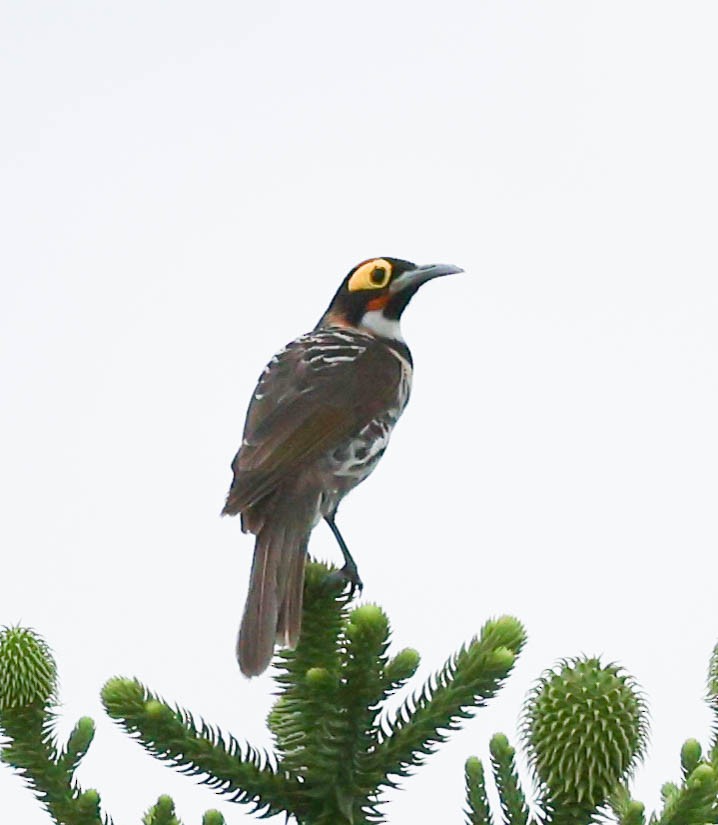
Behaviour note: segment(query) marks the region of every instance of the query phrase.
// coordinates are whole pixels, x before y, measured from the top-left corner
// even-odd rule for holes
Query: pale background
[[[467,273],[430,284],[414,299],[403,324],[417,364],[412,401],[379,470],[344,503],[340,523],[360,565],[366,599],[384,605],[393,623],[395,646],[417,646],[426,676],[491,616],[512,612],[526,624],[530,641],[507,688],[398,792],[387,809],[390,823],[462,822],[464,759],[484,755],[492,732],[514,733],[522,699],[535,678],[560,657],[586,652],[622,662],[639,680],[651,704],[653,741],[634,793],[653,808],[662,782],[679,777],[678,749],[688,735],[706,740],[710,716],[702,701],[708,656],[717,638],[718,350],[718,5],[714,2],[389,2],[4,3],[0,25],[0,225],[2,593],[0,624],[21,622],[39,629],[57,653],[61,679],[63,736],[84,713],[97,719],[97,738],[78,775],[84,786],[96,786],[116,823],[135,823],[161,792],[173,794],[186,825],[218,806],[233,824],[250,816],[150,758],[104,716],[97,694],[108,676],[136,675],[163,694],[251,742],[265,746],[271,682],[241,678],[232,655],[253,545],[235,520],[218,519],[253,382],[275,349],[314,325],[347,269],[374,254],[460,264]],[[8,768],[0,769],[2,821],[40,825],[49,818]],[[314,554],[339,560],[329,530],[320,525],[311,540]]]

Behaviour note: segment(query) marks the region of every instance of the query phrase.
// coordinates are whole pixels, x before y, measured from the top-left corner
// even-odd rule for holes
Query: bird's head
[[[462,272],[461,267],[445,264],[433,264],[420,266],[405,260],[388,257],[368,259],[354,267],[344,279],[318,326],[347,326],[386,338],[401,340],[400,319],[404,310],[421,285],[436,277]]]

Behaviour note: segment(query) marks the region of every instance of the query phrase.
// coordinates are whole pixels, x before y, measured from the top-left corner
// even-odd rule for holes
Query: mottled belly
[[[364,428],[355,436],[337,447],[322,460],[320,472],[324,480],[320,506],[321,515],[326,515],[333,512],[346,494],[370,475],[379,462],[388,444],[390,435],[396,419],[383,418],[372,422]]]
[[[354,479],[356,484],[363,480],[371,473],[382,456],[388,444],[390,435],[394,422],[389,419],[374,420],[368,425],[355,437],[336,448],[329,456],[330,468],[335,477]]]

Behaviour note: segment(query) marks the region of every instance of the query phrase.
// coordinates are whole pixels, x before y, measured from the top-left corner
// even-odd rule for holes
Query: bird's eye
[[[392,266],[391,262],[382,258],[376,258],[364,262],[355,269],[347,284],[347,288],[351,292],[366,290],[379,289],[386,287],[390,280],[392,272]]]

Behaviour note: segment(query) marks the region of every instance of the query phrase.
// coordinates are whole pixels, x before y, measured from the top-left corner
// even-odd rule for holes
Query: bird
[[[310,534],[322,519],[328,524],[343,554],[344,566],[332,574],[349,584],[350,596],[363,587],[356,564],[335,521],[342,499],[374,470],[385,451],[393,428],[409,400],[413,368],[412,355],[402,336],[400,322],[407,305],[422,285],[438,277],[463,272],[462,268],[446,264],[418,265],[396,257],[383,257],[364,260],[349,271],[314,329],[290,342],[272,358],[260,376],[247,410],[242,443],[231,464],[233,478],[221,515],[241,515],[241,529],[256,536],[246,603],[237,639],[236,654],[241,672],[248,677],[258,676],[269,666],[276,644],[295,648],[301,631],[304,572]]]

